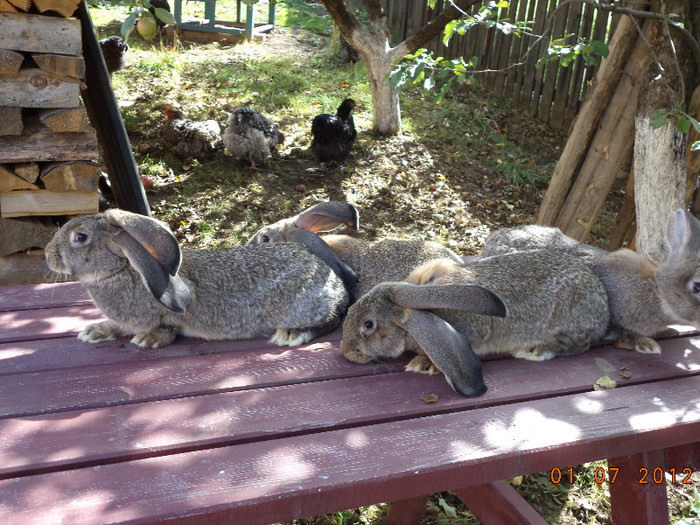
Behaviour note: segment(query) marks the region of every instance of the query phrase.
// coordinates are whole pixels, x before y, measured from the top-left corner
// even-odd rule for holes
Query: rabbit
[[[239,247],[224,251],[192,250],[181,252],[176,239],[166,224],[152,218],[116,209],[111,209],[106,212],[72,219],[57,232],[45,249],[48,267],[55,272],[70,274],[81,280],[96,304],[109,320],[87,326],[77,337],[83,341],[94,343],[133,334],[131,342],[142,347],[158,348],[172,343],[178,334],[215,340],[271,337],[271,342],[278,345],[300,345],[337,327],[348,306],[349,298],[343,283],[324,262],[297,243]]]
[[[562,233],[558,228],[532,225],[497,230],[485,242],[484,255],[502,254],[519,250],[554,249],[578,256],[602,281],[607,291],[612,321],[605,339],[617,339],[619,346],[631,348],[641,353],[658,354],[662,350],[655,337],[660,335],[672,324],[689,324],[700,330],[700,221],[687,211],[677,210],[669,214],[667,226],[667,239],[669,254],[664,264],[658,266],[643,255],[627,249],[621,249],[611,252],[574,240]]]
[[[459,264],[463,262],[461,258],[451,250],[435,242],[429,241],[386,239],[371,241],[355,238],[345,235],[325,235],[321,238],[315,233],[329,231],[344,224],[353,229],[359,229],[359,216],[355,207],[348,203],[340,201],[330,201],[317,204],[294,217],[281,220],[260,230],[249,240],[249,244],[279,241],[298,241],[309,247],[322,241],[336,254],[342,264],[350,270],[356,279],[348,286],[353,300],[362,296],[380,282],[405,280],[411,272],[421,264],[434,259],[447,258]]]
[[[467,397],[480,395],[485,391],[479,360],[480,356],[505,353],[514,357],[537,361],[584,352],[605,333],[609,318],[607,298],[602,282],[574,256],[542,250],[516,253],[479,259],[467,265],[459,265],[448,259],[428,262],[413,271],[406,282],[387,282],[377,285],[349,308],[343,326],[341,349],[345,358],[352,362],[365,363],[375,359],[398,357],[407,350],[419,353],[406,366],[407,371],[430,373],[443,372],[454,390]]]

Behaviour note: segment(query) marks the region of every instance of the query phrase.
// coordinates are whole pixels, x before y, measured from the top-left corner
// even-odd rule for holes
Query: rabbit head
[[[271,242],[297,242],[304,245],[312,253],[328,264],[341,279],[347,288],[351,287],[357,280],[357,275],[354,270],[339,258],[317,233],[330,231],[344,224],[353,229],[359,229],[359,215],[356,208],[347,202],[339,201],[327,201],[315,205],[294,217],[283,219],[273,224],[263,227],[246,244],[257,244]]]
[[[665,311],[670,313],[676,319],[685,321],[700,329],[700,221],[689,212],[684,210],[678,210],[670,213],[667,225],[667,241],[669,252],[665,263],[656,274],[656,281],[658,285],[658,294]]]
[[[106,278],[130,267],[139,275],[143,283],[163,306],[175,312],[184,312],[190,299],[190,291],[177,274],[182,260],[182,255],[176,239],[166,224],[155,219],[117,209],[109,209],[105,213],[80,217],[67,222],[56,234],[45,249],[48,267],[55,272],[71,274],[86,284],[96,284]]]
[[[487,315],[504,317],[506,313],[505,305],[497,295],[483,287],[465,284],[435,285],[420,286],[401,282],[380,283],[350,307],[344,324],[341,347],[344,358],[357,363],[365,363],[375,359],[398,357],[406,351],[425,353],[435,366],[444,373],[449,384],[460,394],[469,397],[482,395],[485,391],[480,361],[472,349],[467,338],[447,322],[429,310],[440,308],[447,308]]]

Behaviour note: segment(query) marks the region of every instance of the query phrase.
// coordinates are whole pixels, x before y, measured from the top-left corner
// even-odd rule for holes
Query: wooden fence
[[[575,117],[587,87],[598,67],[585,65],[580,55],[565,68],[556,61],[547,61],[538,67],[538,61],[547,56],[548,38],[534,45],[525,59],[521,59],[532,45],[536,37],[507,35],[494,28],[488,29],[482,25],[473,28],[463,35],[454,34],[446,48],[441,36],[431,41],[426,47],[437,55],[450,59],[462,56],[468,61],[473,57],[478,57],[477,70],[499,70],[478,75],[478,81],[500,94],[510,97],[522,108],[555,128],[567,128]],[[572,2],[556,11],[550,24],[553,39],[571,34],[567,42],[575,42],[579,39],[606,41],[616,26],[619,16],[609,16],[607,12],[597,11],[589,4]],[[427,0],[384,0],[393,42],[398,42],[416,32],[440,12],[446,0],[439,0],[435,10],[428,9]],[[532,32],[536,35],[543,33],[551,15],[562,1],[558,0],[510,0],[509,12],[500,15],[512,21],[533,21]]]

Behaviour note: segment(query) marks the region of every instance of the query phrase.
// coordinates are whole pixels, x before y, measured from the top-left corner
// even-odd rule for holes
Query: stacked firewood
[[[80,19],[72,18],[80,0],[0,0],[0,257],[30,248],[43,248],[56,226],[51,217],[77,215],[96,212],[98,208],[98,183],[99,173],[97,140],[79,96],[85,73]]]

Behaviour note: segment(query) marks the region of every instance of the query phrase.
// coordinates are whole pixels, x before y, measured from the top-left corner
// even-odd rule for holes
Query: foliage
[[[473,56],[466,62],[463,57],[448,60],[442,57],[434,58],[433,53],[422,48],[414,53],[407,55],[403,61],[395,66],[389,77],[390,85],[395,88],[408,83],[419,84],[427,91],[437,90],[436,103],[440,103],[454,84],[472,84],[479,58]],[[530,34],[531,21],[512,21],[506,16],[510,3],[506,0],[491,0],[480,7],[474,15],[465,13],[463,17],[449,22],[443,32],[443,42],[447,46],[454,33],[462,35],[481,24],[488,29],[494,28],[505,34],[511,34],[518,38]],[[586,64],[595,64],[599,56],[608,57],[609,49],[606,43],[595,40],[588,42],[581,40],[573,44],[567,43],[573,36],[569,34],[561,38],[552,40],[548,47],[548,56],[538,62],[538,67],[547,61],[558,60],[562,66],[567,67],[578,57],[582,57]],[[438,0],[427,0],[430,7],[434,8]]]
[[[696,488],[694,488],[693,500],[690,504],[688,512],[688,516],[680,520],[676,521],[673,525],[698,525],[700,522],[700,494]]]
[[[650,121],[650,126],[655,129],[665,126],[670,121],[674,121],[678,130],[682,133],[687,134],[691,128],[695,129],[696,133],[700,134],[700,122],[684,112],[680,104],[676,102],[674,105],[674,110],[670,111],[666,109],[659,109],[654,112]],[[691,151],[700,151],[700,140],[690,144]]]
[[[156,34],[156,21],[152,13],[148,10],[152,8],[149,0],[137,0],[135,3],[127,4],[130,9],[130,14],[122,24],[121,29],[121,33],[126,42],[133,31],[135,26],[143,38],[150,40],[154,38]],[[165,9],[156,6],[153,10],[156,17],[166,24],[173,24],[175,20],[171,12]]]

